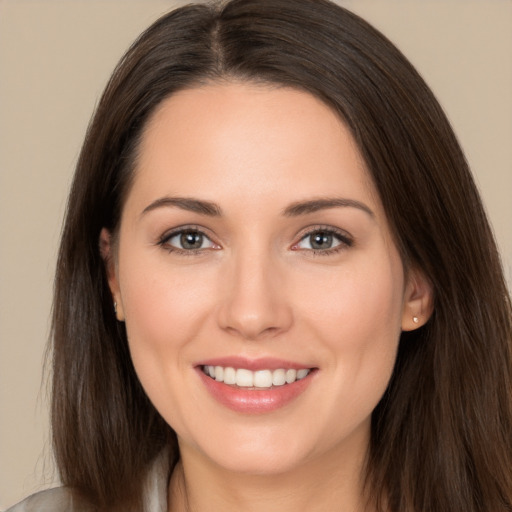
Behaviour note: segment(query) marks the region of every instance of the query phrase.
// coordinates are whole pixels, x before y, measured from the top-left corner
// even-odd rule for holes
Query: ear
[[[405,289],[402,316],[402,331],[412,331],[424,325],[429,319],[433,311],[433,289],[431,283],[422,272],[416,269],[410,269],[408,273]]]
[[[112,294],[113,302],[113,307],[117,320],[124,321],[124,315],[118,279],[116,269],[115,253],[113,245],[112,235],[106,228],[102,228],[99,239],[99,250],[105,266],[109,287]]]

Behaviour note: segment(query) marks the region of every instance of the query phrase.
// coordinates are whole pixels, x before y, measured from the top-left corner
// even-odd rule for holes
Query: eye
[[[353,245],[353,241],[347,234],[339,232],[331,228],[324,228],[311,231],[301,238],[299,242],[292,247],[293,250],[309,250],[317,253],[321,252],[326,253],[331,253]]]
[[[159,243],[170,251],[193,252],[205,249],[212,249],[219,247],[211,241],[210,238],[200,231],[196,229],[187,228],[176,231],[164,236]]]

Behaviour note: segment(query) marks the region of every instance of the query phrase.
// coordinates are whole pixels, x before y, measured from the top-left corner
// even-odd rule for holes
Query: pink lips
[[[245,388],[224,384],[206,375],[203,371],[203,366],[217,366],[239,368],[255,371],[266,369],[272,370],[279,369],[295,369],[308,368],[307,366],[273,358],[265,358],[254,360],[250,360],[238,357],[221,358],[201,361],[196,367],[197,373],[208,391],[219,403],[236,412],[251,414],[260,414],[275,411],[288,404],[300,396],[307,388],[316,372],[315,368],[304,378],[289,384],[267,388]]]
[[[269,358],[249,359],[236,356],[231,357],[227,357],[210,359],[197,363],[197,366],[218,366],[238,368],[244,368],[253,371],[265,369],[273,370],[281,368],[286,369],[300,369],[310,367],[305,365],[274,358]]]

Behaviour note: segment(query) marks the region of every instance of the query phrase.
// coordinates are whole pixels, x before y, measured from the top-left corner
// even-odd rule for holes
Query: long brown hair
[[[393,512],[502,512],[512,510],[512,321],[511,306],[493,236],[463,154],[444,113],[425,83],[404,56],[383,36],[359,17],[325,0],[233,0],[228,2],[182,7],[160,18],[131,46],[112,76],[86,134],[70,195],[57,268],[53,320],[53,392],[52,415],[54,450],[63,483],[78,490],[99,507],[123,506],[126,511],[140,503],[142,477],[163,447],[170,449],[172,467],[179,457],[175,434],[156,411],[141,388],[131,362],[123,324],[116,322],[98,241],[103,226],[115,233],[133,172],[141,131],[150,115],[163,99],[181,89],[218,80],[254,81],[281,84],[310,92],[334,109],[351,130],[380,196],[405,266],[421,268],[433,286],[435,297],[434,315],[424,327],[401,336],[395,370],[387,390],[373,414],[366,478],[368,494],[376,508]]]

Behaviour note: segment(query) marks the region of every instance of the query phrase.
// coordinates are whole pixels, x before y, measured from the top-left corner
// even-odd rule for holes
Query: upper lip
[[[268,369],[268,370],[285,369],[308,369],[314,367],[308,364],[300,363],[287,360],[270,357],[257,358],[251,359],[238,356],[227,356],[225,357],[211,358],[198,362],[196,366],[211,366],[232,367],[238,369],[245,369],[253,371]]]

